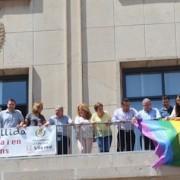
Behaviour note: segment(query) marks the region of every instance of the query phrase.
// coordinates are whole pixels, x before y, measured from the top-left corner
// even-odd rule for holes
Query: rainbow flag
[[[158,169],[161,165],[166,164],[171,165],[180,166],[180,121],[171,120],[167,121],[168,120],[159,119],[161,120],[148,120],[144,121],[142,120],[138,120],[137,125],[138,129],[139,128],[143,135],[149,138],[154,141],[155,145],[155,153],[158,157],[158,160],[154,163],[153,167]]]

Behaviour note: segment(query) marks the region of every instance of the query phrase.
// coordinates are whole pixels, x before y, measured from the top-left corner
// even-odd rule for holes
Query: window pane
[[[131,107],[135,108],[138,112],[139,111],[142,109],[141,101],[134,101],[136,102],[131,102]]]
[[[2,93],[3,95],[2,90],[2,82],[0,82],[0,104],[2,104]]]
[[[175,99],[170,99],[170,104],[173,108],[175,105]]]
[[[25,118],[26,114],[27,115],[28,110],[28,106],[26,105],[16,105],[16,109],[20,110]],[[4,105],[0,107],[1,110],[4,110],[8,108],[6,107],[8,106]]]
[[[174,73],[170,72],[172,73],[166,73],[164,74],[165,82],[165,94],[169,95],[173,95],[180,94],[180,72],[172,72]]]
[[[152,104],[154,108],[156,108],[161,109],[162,107],[162,100],[152,100]]]
[[[126,96],[129,97],[141,97],[141,80],[140,75],[127,75],[126,78]]]
[[[6,103],[9,98],[12,98],[16,100],[17,104],[26,104],[27,102],[27,83],[24,79],[24,81],[7,81],[3,82],[2,93],[3,98],[2,100],[3,104],[7,104]]]
[[[162,87],[161,74],[139,74],[137,75],[127,75],[126,78],[126,93],[127,97],[135,97],[152,96],[157,96],[162,95]]]

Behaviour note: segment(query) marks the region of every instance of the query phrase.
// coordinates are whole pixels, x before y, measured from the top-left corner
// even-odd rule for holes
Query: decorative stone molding
[[[0,50],[2,48],[5,40],[5,31],[4,24],[2,23],[0,23]]]

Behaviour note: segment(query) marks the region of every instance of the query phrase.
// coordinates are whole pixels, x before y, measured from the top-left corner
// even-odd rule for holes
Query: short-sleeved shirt
[[[173,110],[173,107],[171,106],[169,106],[169,108],[162,107],[160,110],[160,113],[162,118],[169,117],[171,114]]]
[[[102,117],[100,117],[96,114],[98,113],[94,113],[92,116],[91,121],[93,123],[97,123],[95,127],[96,132],[95,136],[96,134],[96,137],[104,137],[112,135],[112,132],[110,126],[106,126],[108,125],[105,123],[111,122],[111,116],[106,112],[105,111]]]
[[[176,113],[176,106],[174,106],[173,110],[170,116],[169,117],[171,118],[180,117],[180,115],[179,117]]]
[[[7,109],[8,110],[4,110],[0,112],[0,128],[11,128],[16,127],[19,123],[20,125],[20,122],[24,120],[24,118],[21,112],[22,111],[16,110],[12,111],[12,112]]]
[[[161,118],[161,116],[159,110],[157,108],[153,108],[148,112],[144,110],[144,109],[140,111],[139,112],[137,116],[139,118],[143,120],[153,120]]]
[[[92,125],[90,121],[82,117],[78,116],[75,118],[75,123],[76,125],[80,125],[81,126],[76,128],[77,136],[78,139],[85,138],[93,138],[93,130]]]
[[[124,112],[122,108],[120,108],[116,110],[115,109],[112,120],[114,122],[125,122],[123,123],[122,123],[119,125],[118,126],[119,129],[128,130],[133,130],[133,126],[134,127],[131,122],[132,118],[137,116],[138,113],[137,113],[136,109],[132,108],[130,108],[128,112]]]
[[[32,113],[28,113],[30,114],[27,114],[25,119],[29,120],[28,121],[28,126],[35,126],[42,125],[46,122],[45,118],[42,114],[38,115]]]
[[[52,125],[56,125],[57,127],[57,136],[61,135],[65,136],[69,136],[68,133],[68,129],[69,131],[71,127],[67,126],[67,125],[72,123],[72,119],[70,117],[63,115],[65,116],[59,117],[55,115],[53,116],[51,116],[49,120],[49,124]]]

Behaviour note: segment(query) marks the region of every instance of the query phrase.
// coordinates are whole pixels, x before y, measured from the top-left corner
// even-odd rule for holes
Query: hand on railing
[[[109,122],[107,122],[106,121],[105,126],[108,127],[112,124],[109,120]]]
[[[133,117],[131,121],[132,124],[135,125],[136,125],[138,121],[136,117]]]
[[[97,127],[97,123],[92,123],[94,129],[95,128]]]

